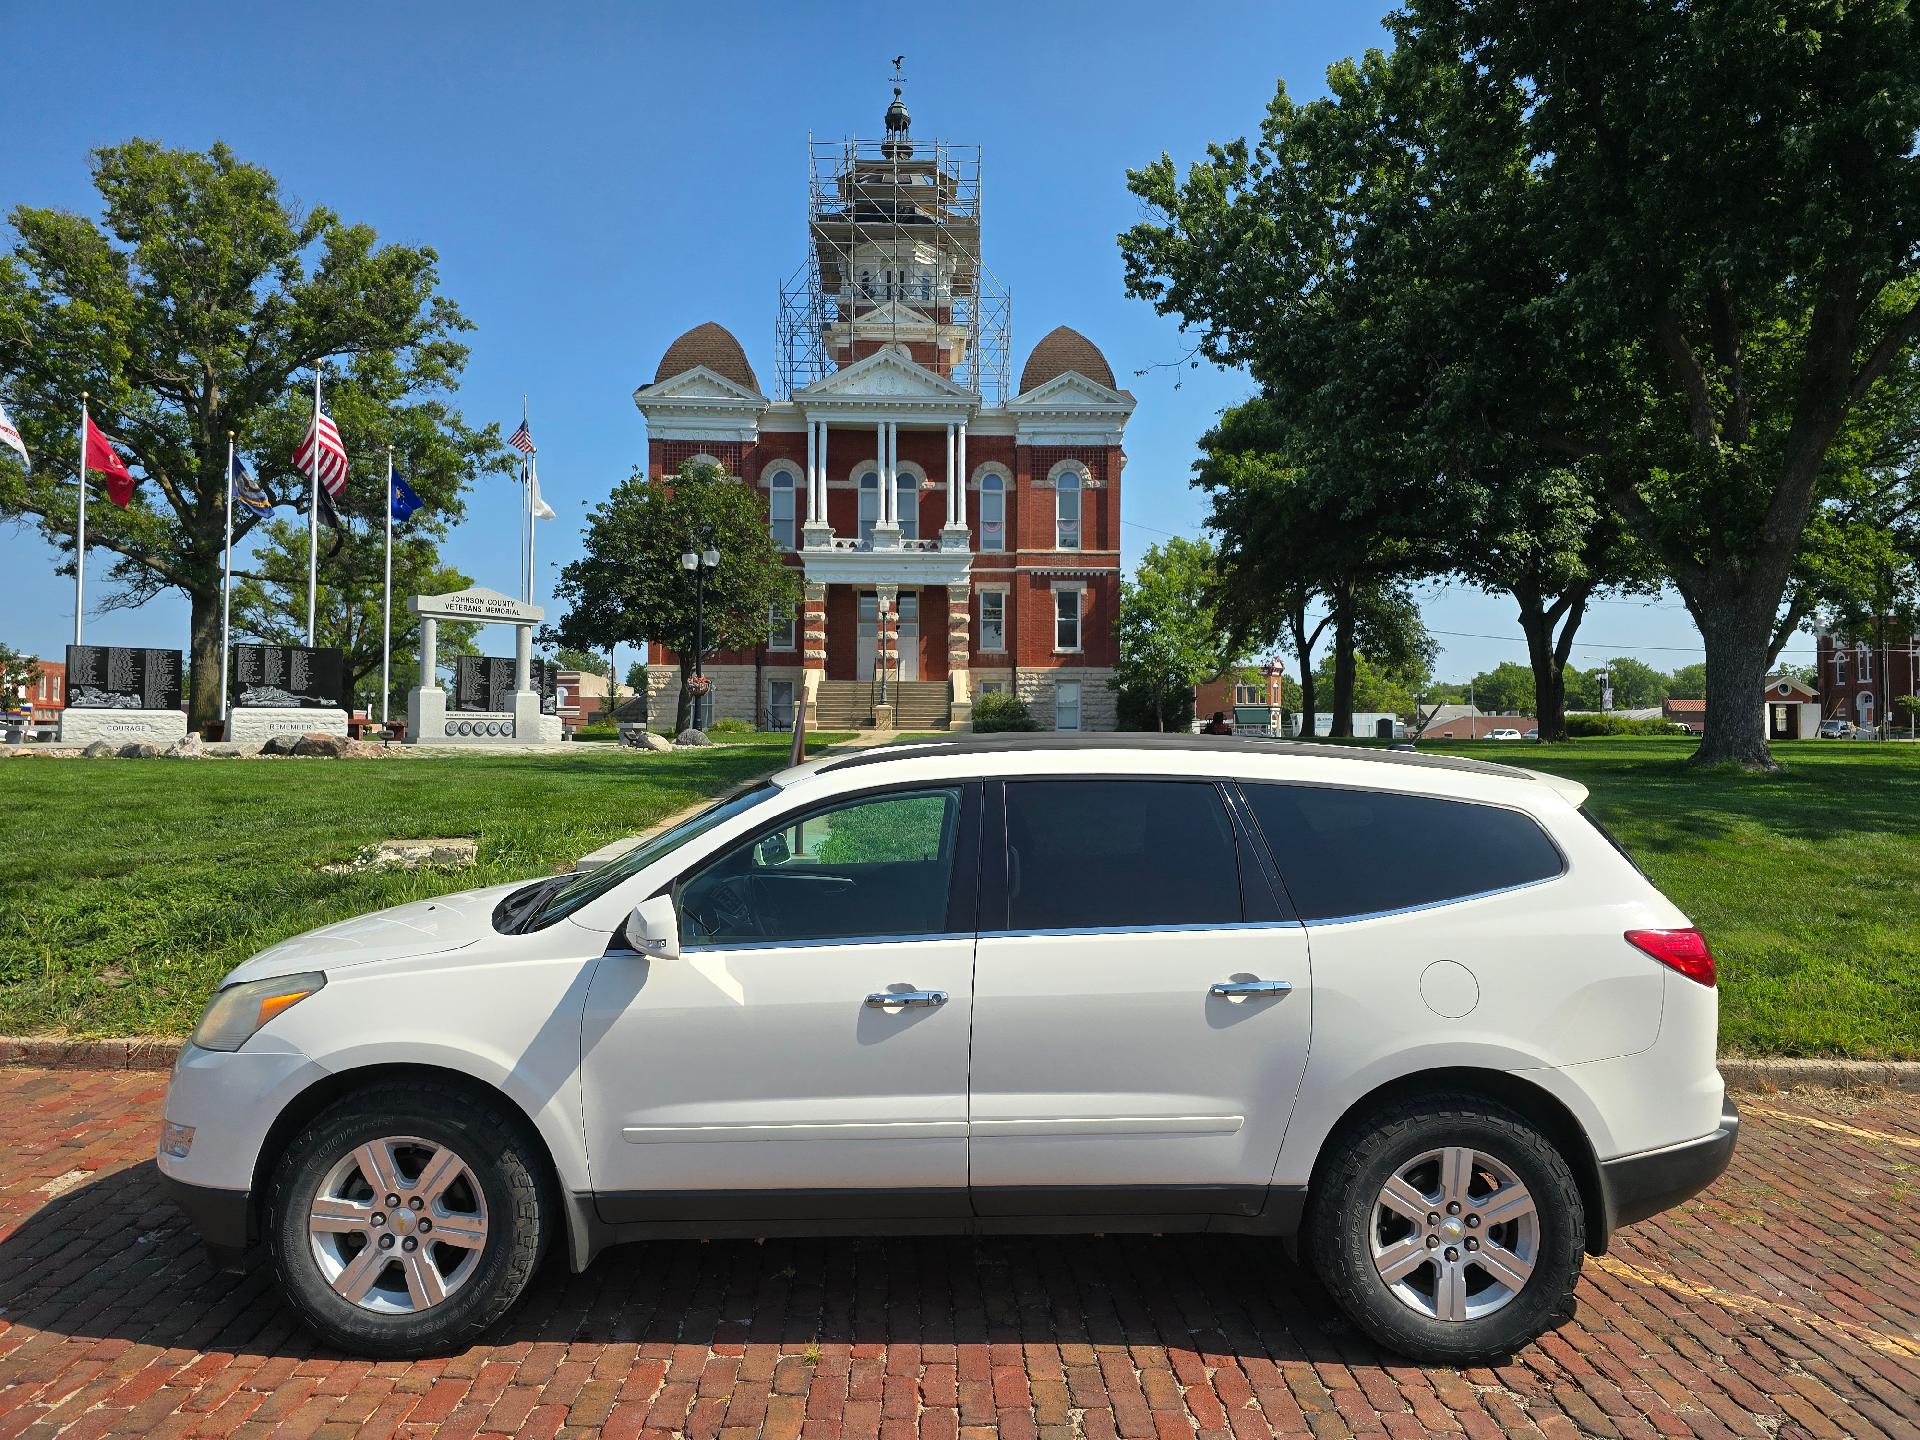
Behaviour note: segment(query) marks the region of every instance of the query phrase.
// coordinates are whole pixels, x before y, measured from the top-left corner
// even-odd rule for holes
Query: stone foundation
[[[1032,716],[1047,730],[1055,729],[1054,686],[1057,680],[1078,681],[1081,687],[1081,731],[1111,731],[1117,729],[1117,694],[1110,686],[1115,672],[1109,668],[1023,669],[1018,672],[1017,694],[1025,701]],[[976,678],[1000,678],[1000,673],[975,671]]]
[[[187,734],[186,712],[178,710],[147,710],[69,707],[61,711],[59,743],[85,745],[101,739],[111,742],[148,741],[164,744],[183,738]]]
[[[756,667],[752,665],[718,664],[705,666],[704,674],[711,683],[711,719],[738,719],[759,729],[765,722],[771,682],[778,680],[792,682],[797,705],[804,700],[804,669],[796,657],[794,662]],[[649,726],[658,731],[668,732],[676,719],[681,680],[677,668],[648,667]]]
[[[234,707],[229,712],[225,739],[235,743],[260,743],[277,735],[317,732],[343,736],[348,733],[348,716],[343,709],[331,708]]]

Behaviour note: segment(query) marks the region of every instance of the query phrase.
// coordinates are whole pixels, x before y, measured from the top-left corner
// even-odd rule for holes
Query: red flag
[[[86,419],[85,446],[85,469],[100,471],[106,475],[108,498],[119,507],[124,508],[129,504],[135,481],[122,460],[113,449],[108,437],[97,427],[89,415]]]

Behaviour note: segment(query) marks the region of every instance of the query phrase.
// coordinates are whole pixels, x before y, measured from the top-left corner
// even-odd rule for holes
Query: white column
[[[957,523],[955,503],[956,489],[956,425],[949,423],[946,428],[945,524],[950,527]]]
[[[894,422],[882,422],[880,441],[882,449],[881,467],[881,523],[888,526],[897,525],[896,461]]]
[[[437,618],[422,616],[419,622],[420,666],[419,689],[434,689],[437,685]]]
[[[809,419],[807,429],[806,474],[806,525],[815,525],[818,517],[817,500],[817,448],[818,432],[817,423]]]
[[[967,461],[967,425],[963,422],[958,426],[957,443],[958,467],[959,471],[956,506],[956,525],[963,527],[967,525],[969,472]]]
[[[515,690],[524,692],[531,688],[530,668],[532,629],[531,624],[520,624],[516,627],[515,650]]]
[[[818,525],[825,526],[829,523],[828,486],[828,448],[829,426],[827,421],[821,421],[819,425],[819,437],[817,449],[818,475]]]

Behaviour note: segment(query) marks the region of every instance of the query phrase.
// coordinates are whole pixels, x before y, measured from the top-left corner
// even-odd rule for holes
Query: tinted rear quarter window
[[[1553,878],[1563,871],[1562,857],[1537,823],[1523,813],[1490,805],[1383,791],[1251,782],[1241,786],[1301,918],[1309,922],[1382,913],[1452,901]]]
[[[1211,782],[1088,780],[1010,782],[1006,788],[1008,923],[1015,930],[1191,926],[1240,922],[1242,917],[1235,833],[1221,794]]]

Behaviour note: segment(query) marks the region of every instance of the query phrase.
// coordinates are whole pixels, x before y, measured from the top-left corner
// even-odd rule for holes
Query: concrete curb
[[[1920,1094],[1920,1061],[1879,1061],[1721,1056],[1718,1069],[1731,1089],[1764,1091],[1808,1087],[1844,1090],[1894,1090]],[[172,1067],[180,1041],[164,1037],[77,1040],[39,1037],[0,1037],[0,1066],[109,1071],[164,1071]]]
[[[38,1037],[0,1037],[0,1066],[22,1066],[57,1069],[166,1071],[173,1066],[181,1041],[165,1037],[146,1037],[84,1040]]]
[[[1729,1088],[1748,1090],[1780,1090],[1803,1087],[1849,1090],[1887,1089],[1920,1094],[1920,1061],[1872,1061],[1840,1059],[1721,1056],[1718,1067]]]

